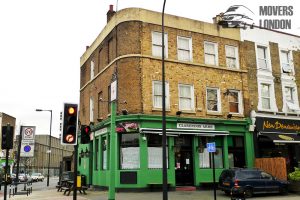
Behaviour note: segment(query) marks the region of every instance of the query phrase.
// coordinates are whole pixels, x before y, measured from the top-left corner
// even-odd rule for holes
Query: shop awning
[[[259,137],[263,137],[267,138],[271,140],[275,143],[300,143],[300,135],[295,134],[273,133],[261,133],[260,132]]]
[[[206,136],[220,136],[229,135],[229,131],[224,131],[206,130],[198,130],[174,129],[166,129],[166,134],[170,136],[175,136],[183,134],[188,135]],[[162,134],[162,129],[148,128],[140,128],[140,132],[142,133],[149,134]]]

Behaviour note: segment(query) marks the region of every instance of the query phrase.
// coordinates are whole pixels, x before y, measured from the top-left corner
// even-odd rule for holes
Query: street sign
[[[207,151],[212,153],[215,152],[216,152],[216,147],[215,142],[210,142],[212,143],[207,143]]]
[[[22,141],[21,146],[20,153],[20,157],[33,157],[34,155],[34,143],[29,143],[25,141]]]
[[[35,132],[35,126],[22,126],[22,140],[34,140]]]

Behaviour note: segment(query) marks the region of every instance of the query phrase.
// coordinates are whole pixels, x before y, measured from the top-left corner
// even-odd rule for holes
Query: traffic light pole
[[[110,176],[109,187],[108,196],[108,200],[115,200],[115,178],[116,168],[115,170],[116,164],[116,141],[116,101],[112,101],[111,104],[111,120],[110,143],[110,160],[109,164]]]

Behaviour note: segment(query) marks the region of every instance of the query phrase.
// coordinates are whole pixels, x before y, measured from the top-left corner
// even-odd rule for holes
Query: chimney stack
[[[107,13],[107,24],[113,16],[113,15],[117,12],[113,10],[113,5],[109,5],[109,11]]]

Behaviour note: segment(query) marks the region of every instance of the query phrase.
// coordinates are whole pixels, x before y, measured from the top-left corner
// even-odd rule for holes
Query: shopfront
[[[294,170],[294,167],[299,167],[300,161],[300,134],[299,136],[300,128],[300,121],[296,118],[281,116],[271,116],[273,117],[265,116],[257,116],[256,119],[256,128],[255,132],[256,138],[255,144],[256,148],[256,158],[267,158],[284,157],[286,162],[286,168],[288,173]]]
[[[211,183],[213,180],[212,159],[206,148],[207,142],[215,142],[217,149],[214,157],[216,170],[216,176],[217,178],[224,168],[235,167],[253,167],[254,157],[254,153],[252,136],[248,129],[250,121],[246,120],[191,119],[179,119],[176,117],[168,117],[166,126],[167,144],[167,164],[168,182],[172,187],[181,186],[198,186],[205,183]],[[139,188],[146,188],[151,184],[162,184],[162,139],[161,120],[160,116],[151,116],[139,115],[137,116],[119,116],[116,121],[117,127],[116,131],[117,141],[117,157],[116,188],[120,189]],[[96,187],[108,187],[110,168],[109,170],[110,138],[110,127],[104,123],[94,128],[93,153],[93,161],[92,165],[93,169],[92,185]],[[84,174],[85,169],[79,165],[79,170]]]

